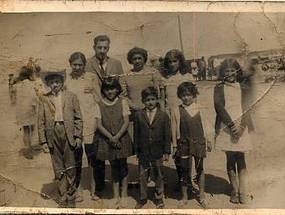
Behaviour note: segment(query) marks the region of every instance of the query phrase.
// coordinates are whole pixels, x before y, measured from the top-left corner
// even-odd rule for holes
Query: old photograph
[[[285,13],[243,13],[225,12],[209,13],[189,12],[185,13],[133,12],[35,13],[0,13],[0,71],[0,142],[0,207],[11,207],[122,209],[285,209],[284,195],[285,187],[285,143],[285,117],[284,113],[285,103]]]

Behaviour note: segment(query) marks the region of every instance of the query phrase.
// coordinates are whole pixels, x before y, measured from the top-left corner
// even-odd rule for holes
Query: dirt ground
[[[285,91],[285,84],[279,83],[274,85],[267,95],[257,104],[254,116],[256,128],[256,132],[254,136],[254,150],[247,155],[248,180],[249,194],[252,200],[246,205],[234,205],[229,202],[229,185],[225,169],[225,155],[221,152],[215,150],[208,154],[205,164],[206,180],[206,194],[210,208],[285,208],[285,204],[283,196],[285,189],[285,177],[284,156],[285,146],[284,142],[285,134],[284,130],[285,126],[285,115],[283,112],[285,105],[284,93]],[[51,207],[57,207],[57,203],[53,200],[56,198],[56,188],[53,182],[53,172],[49,155],[39,152],[35,152],[34,160],[28,160],[21,155],[21,150],[23,147],[20,128],[16,126],[15,117],[15,107],[10,104],[8,91],[7,76],[2,73],[0,81],[0,109],[2,110],[0,114],[0,136],[1,140],[0,149],[0,203],[6,206]],[[76,204],[76,207],[83,208],[112,208],[113,204],[111,198],[112,195],[110,183],[108,183],[102,200],[98,202],[90,201],[88,174],[86,162],[86,158],[84,158],[83,176],[84,202]],[[177,180],[173,161],[171,160],[164,168],[165,177],[167,182],[165,198],[166,208],[178,208],[178,204],[179,194],[175,191]],[[208,121],[213,124],[214,116],[214,111],[212,101],[214,82],[200,82],[198,86],[200,90],[200,99],[205,105],[209,107],[208,116]],[[129,203],[130,208],[134,208],[138,195],[138,187],[134,186],[130,186],[129,193]],[[137,164],[135,158],[129,159],[130,177],[132,181],[135,181],[137,176]],[[258,83],[257,88],[257,97],[262,95],[271,84]],[[201,208],[195,199],[191,199],[186,208]],[[150,200],[145,208],[155,208],[153,201],[152,189],[150,189]],[[107,180],[111,179],[109,170],[106,176]]]

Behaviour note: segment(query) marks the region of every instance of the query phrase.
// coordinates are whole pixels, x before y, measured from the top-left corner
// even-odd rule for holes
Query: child
[[[76,175],[74,150],[81,147],[82,137],[82,119],[78,100],[75,94],[63,89],[64,79],[64,71],[56,72],[45,72],[43,76],[44,80],[51,90],[50,92],[42,96],[39,108],[39,120],[38,124],[39,128],[39,138],[41,144],[46,144],[49,148],[56,180],[60,196],[59,205],[64,206],[69,202],[73,202],[75,196],[74,194],[76,190],[75,183],[75,177]]]
[[[36,92],[37,84],[38,83],[36,75],[39,72],[40,68],[34,64],[32,66],[32,59],[30,59],[27,65],[22,67],[18,78],[14,78],[11,82],[11,86],[16,85],[15,89],[17,93],[16,100],[16,117],[18,125],[22,126],[23,132],[23,141],[25,146],[24,155],[27,159],[33,159],[33,149],[32,147],[33,143],[33,139],[35,139],[36,123],[37,119],[38,105],[38,100]]]
[[[216,135],[216,148],[220,149],[226,153],[227,166],[227,170],[232,190],[230,200],[230,202],[238,204],[238,203],[247,204],[247,198],[245,181],[246,177],[246,171],[245,152],[250,151],[252,147],[250,140],[249,133],[254,130],[253,123],[248,111],[246,114],[246,106],[244,105],[246,102],[246,98],[244,94],[244,90],[239,82],[243,81],[241,67],[237,61],[233,59],[225,59],[221,64],[219,75],[220,84],[219,82],[214,89],[214,102],[216,113],[216,121],[215,125]],[[248,88],[249,85],[244,87]],[[246,90],[248,94],[248,89]]]
[[[122,91],[122,89],[118,79],[110,77],[104,80],[101,87],[102,99],[96,106],[96,116],[97,129],[94,136],[94,142],[96,153],[96,158],[103,161],[109,160],[111,166],[113,189],[113,198],[115,201],[115,208],[126,207],[127,203],[128,171],[127,158],[133,154],[133,149],[130,137],[127,130],[129,123],[130,110],[127,101],[119,96]],[[120,183],[121,185],[121,202],[120,199]]]
[[[168,161],[171,150],[170,143],[170,121],[168,115],[159,109],[158,101],[158,92],[156,88],[152,87],[148,87],[141,92],[143,104],[144,102],[145,108],[138,111],[135,116],[134,136],[135,144],[135,150],[139,161],[140,183],[140,200],[136,206],[137,209],[142,208],[147,202],[147,189],[148,169],[152,168],[154,177],[155,185],[155,196],[156,200],[157,208],[164,208],[163,198],[164,190],[162,171],[163,160]]]
[[[91,197],[93,201],[98,199],[95,193],[95,189],[93,169],[91,167],[95,168],[97,164],[94,158],[94,150],[93,139],[94,131],[96,128],[95,120],[90,120],[95,118],[95,114],[94,107],[99,100],[100,96],[98,96],[98,89],[95,87],[99,88],[96,84],[96,74],[89,72],[85,72],[86,59],[83,53],[79,52],[75,52],[70,56],[69,60],[71,71],[67,75],[66,79],[65,84],[68,90],[72,92],[78,97],[82,113],[83,121],[83,137],[84,149],[86,153],[88,162],[89,170],[91,178]],[[76,202],[80,202],[83,201],[83,193],[81,183],[80,184],[81,178],[82,161],[83,153],[83,148],[79,148],[79,149],[75,151],[76,165],[77,163],[76,184],[77,189],[76,198]],[[97,190],[98,190],[100,184],[96,182]]]
[[[178,87],[177,91],[177,95],[182,102],[174,111],[172,117],[173,125],[175,126],[173,136],[173,152],[175,155],[176,163],[179,163],[179,167],[181,171],[181,183],[182,205],[186,204],[188,199],[187,190],[188,186],[192,190],[191,176],[192,166],[192,157],[194,157],[199,189],[199,202],[205,209],[207,205],[204,192],[205,188],[205,177],[203,165],[204,158],[206,157],[206,150],[211,151],[211,144],[209,140],[208,142],[209,137],[204,130],[206,124],[203,120],[202,113],[197,101],[197,95],[199,94],[196,85],[191,82],[182,82]]]
[[[190,68],[186,65],[185,58],[182,52],[176,49],[172,49],[166,53],[164,60],[164,68],[162,72],[163,80],[162,79],[163,87],[161,93],[162,100],[164,100],[166,104],[162,105],[162,109],[166,111],[170,116],[175,108],[181,103],[180,99],[177,96],[177,88],[182,82],[187,81],[194,81],[193,75],[190,71]],[[175,160],[175,164],[177,170],[179,181],[180,183],[181,175],[180,164],[176,162],[179,160]],[[171,119],[171,129],[176,127],[172,125],[173,123]]]

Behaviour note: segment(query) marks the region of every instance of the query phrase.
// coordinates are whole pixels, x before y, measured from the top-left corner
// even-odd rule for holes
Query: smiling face
[[[144,55],[138,54],[134,54],[131,59],[131,61],[133,65],[133,70],[136,72],[140,71],[144,68],[145,60],[143,56]]]
[[[73,61],[72,62],[70,65],[72,69],[72,72],[78,74],[82,73],[84,70],[85,66],[82,60],[80,59],[82,58],[77,58],[79,59],[76,59]]]
[[[232,67],[229,67],[225,69],[225,76],[224,80],[228,82],[233,83],[236,81],[237,74],[237,70],[236,69]]]
[[[149,95],[145,98],[144,98],[143,102],[145,106],[145,108],[151,111],[152,110],[156,108],[158,103],[158,98],[157,100],[156,96],[152,95]]]
[[[109,51],[109,45],[110,45],[108,41],[106,40],[107,41],[103,40],[105,41],[98,41],[95,46],[95,44],[94,43],[94,47],[93,47],[95,51],[95,54],[98,59],[104,61],[102,60],[106,59],[108,51]]]
[[[63,87],[63,81],[62,77],[58,76],[54,77],[52,79],[48,80],[47,84],[50,88],[53,94],[58,94],[58,93]]]

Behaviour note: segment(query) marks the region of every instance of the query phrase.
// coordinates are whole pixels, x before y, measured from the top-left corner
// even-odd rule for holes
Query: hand
[[[207,151],[210,152],[212,151],[212,145],[210,141],[207,141]]]
[[[239,134],[239,130],[240,130],[239,126],[236,124],[234,124],[231,128],[232,133],[236,136]]]
[[[75,149],[78,149],[82,147],[82,142],[80,138],[75,138]]]
[[[169,160],[169,154],[164,154],[163,157],[163,161],[164,161],[168,162]]]
[[[44,153],[49,153],[50,151],[49,147],[48,147],[47,143],[46,143],[42,145],[42,149]]]

